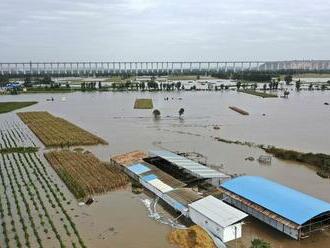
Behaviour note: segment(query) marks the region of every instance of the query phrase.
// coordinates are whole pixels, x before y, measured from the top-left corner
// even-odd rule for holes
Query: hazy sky
[[[0,0],[0,62],[13,61],[84,61],[96,60],[100,61],[161,60],[244,60],[263,59],[267,60],[288,59],[330,59],[330,0],[121,0]]]

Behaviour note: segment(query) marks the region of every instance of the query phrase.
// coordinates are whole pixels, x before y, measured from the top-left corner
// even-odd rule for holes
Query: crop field
[[[0,209],[1,223],[0,230],[2,238],[0,240],[0,247],[85,247],[77,229],[66,209],[71,207],[71,203],[52,178],[50,177],[46,167],[39,157],[37,153],[12,153],[10,154],[0,154],[0,196]]]
[[[136,99],[134,106],[134,109],[152,109],[153,107],[153,103],[152,99]]]
[[[58,117],[56,117],[47,112],[22,112],[17,114],[21,119],[32,131],[42,142],[46,147],[60,147],[80,145],[86,145],[107,144],[106,141],[98,137],[63,119]]]
[[[4,119],[0,120],[0,153],[13,152],[25,151],[24,152],[32,151],[34,152],[38,150],[34,141],[33,140],[31,131],[16,117],[17,119],[8,120]]]
[[[34,102],[34,101],[32,102],[0,102],[0,114],[10,112],[14,110],[26,107],[36,104],[38,102]]]
[[[91,195],[103,193],[126,186],[129,182],[128,177],[115,167],[107,163],[101,161],[92,154],[90,153],[85,153],[75,152],[68,150],[63,150],[59,151],[52,151],[44,154],[46,158],[55,170],[59,176],[64,182],[77,199],[81,199]]]

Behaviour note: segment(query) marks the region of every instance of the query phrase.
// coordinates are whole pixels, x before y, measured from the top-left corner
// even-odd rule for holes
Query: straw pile
[[[209,235],[200,227],[196,225],[195,225],[183,230],[179,229],[175,229],[169,233],[168,238],[171,244],[176,245],[180,248],[216,248],[216,247],[213,241]]]

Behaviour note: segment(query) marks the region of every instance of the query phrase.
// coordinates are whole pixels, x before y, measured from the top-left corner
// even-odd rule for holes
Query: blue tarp
[[[149,169],[147,166],[140,163],[138,163],[131,166],[126,167],[135,174],[139,175],[146,172],[150,171],[150,167]]]
[[[154,174],[151,174],[143,177],[142,178],[143,180],[148,182],[149,181],[159,178]]]
[[[311,196],[285,186],[266,179],[262,177],[252,176],[243,176],[227,181],[220,186],[242,197],[267,209],[291,221],[300,225],[303,224],[312,218],[324,213],[330,212],[330,204],[324,201],[315,198]]]

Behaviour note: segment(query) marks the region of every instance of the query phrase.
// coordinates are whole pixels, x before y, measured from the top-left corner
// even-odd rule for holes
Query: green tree
[[[160,111],[158,109],[154,109],[156,110],[153,110],[153,115],[155,119],[159,119],[161,115]]]
[[[181,89],[181,82],[180,81],[176,83],[176,87],[178,91]]]
[[[287,75],[284,77],[284,82],[285,80],[287,86],[288,85],[292,82],[292,75]]]
[[[32,87],[33,83],[32,85],[31,77],[29,76],[27,76],[24,81],[23,86],[29,88],[27,87]]]
[[[141,82],[140,85],[141,90],[144,91],[145,89],[145,83],[143,82]]]
[[[236,84],[237,90],[239,90],[241,86],[241,82],[239,80]]]
[[[301,87],[301,83],[299,79],[297,82],[296,80],[295,86],[297,91],[299,91]]]
[[[180,108],[179,111],[179,117],[181,117],[184,113],[184,108]]]

